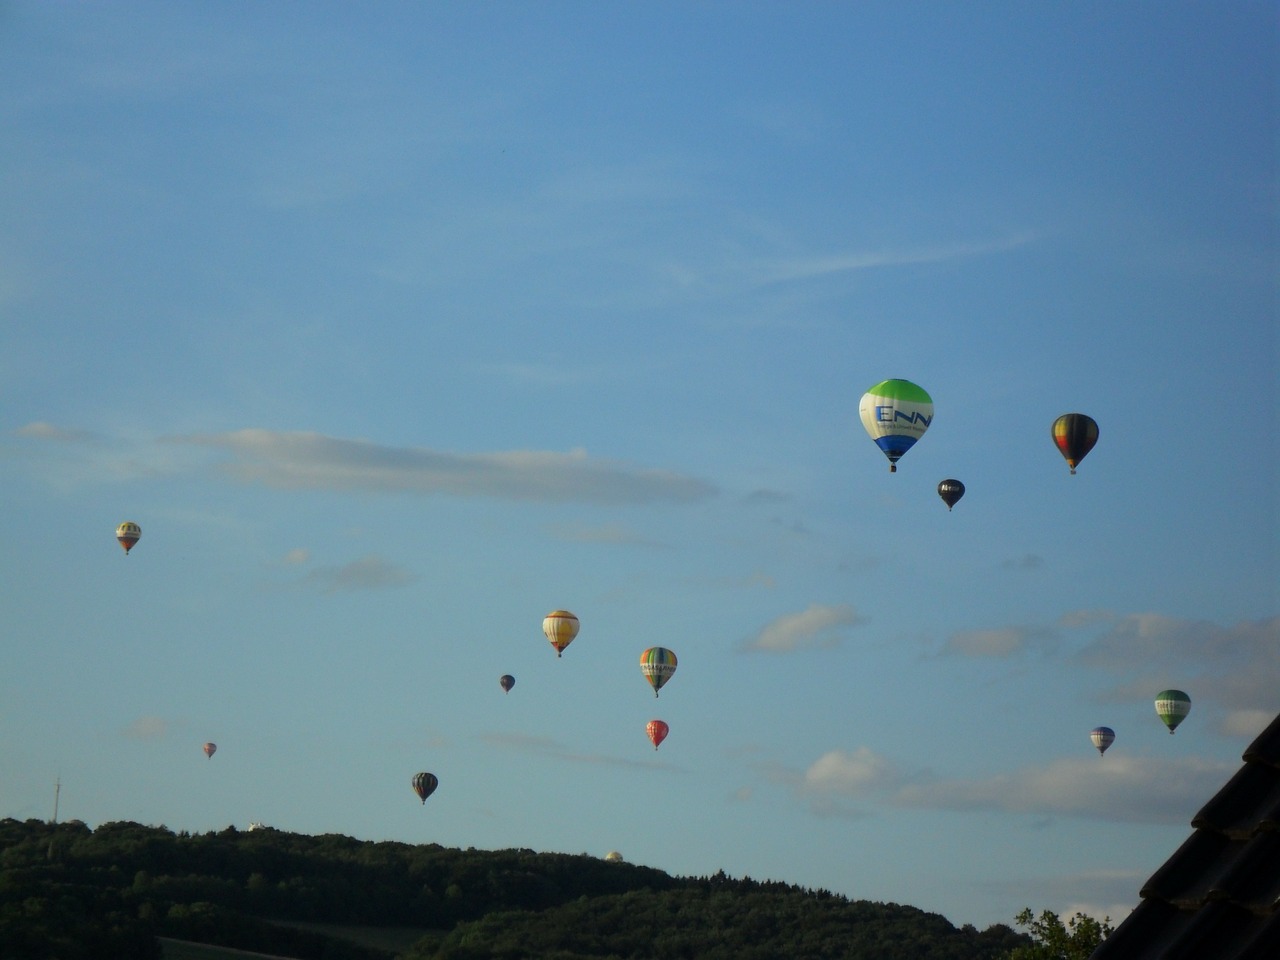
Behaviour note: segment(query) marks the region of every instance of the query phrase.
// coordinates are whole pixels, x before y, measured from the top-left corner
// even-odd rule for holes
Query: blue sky
[[[200,832],[259,820],[287,830],[468,847],[606,853],[680,874],[746,874],[939,911],[956,923],[1008,922],[1022,906],[1124,914],[1280,703],[1277,336],[1277,42],[1272,5],[943,3],[15,4],[0,6],[0,477],[7,505],[0,717],[0,816],[49,818],[59,777],[62,819],[141,821]],[[921,383],[936,403],[933,427],[892,474],[857,419],[861,393],[890,376]],[[1048,438],[1050,423],[1069,410],[1093,415],[1102,437],[1074,478]],[[581,617],[581,634],[560,660],[540,633],[543,615],[563,606]],[[656,701],[637,665],[650,645],[673,648],[680,668]],[[1191,693],[1193,713],[1172,738],[1153,713],[1153,695],[1171,685]],[[127,558],[113,539],[119,521],[139,522],[143,539]],[[418,769],[442,784],[424,808],[408,786]],[[934,490],[948,476],[968,486],[952,513]],[[1118,733],[1103,759],[1087,740],[1098,723]],[[643,732],[654,716],[672,725],[657,754]]]

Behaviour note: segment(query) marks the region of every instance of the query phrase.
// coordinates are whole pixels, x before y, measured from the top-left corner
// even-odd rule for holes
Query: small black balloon
[[[948,505],[949,510],[962,498],[965,492],[964,484],[958,480],[954,479],[945,479],[938,484],[938,494],[943,501]]]
[[[435,791],[439,783],[438,779],[434,774],[427,772],[418,772],[412,779],[412,785],[415,792],[424,804],[426,799]]]

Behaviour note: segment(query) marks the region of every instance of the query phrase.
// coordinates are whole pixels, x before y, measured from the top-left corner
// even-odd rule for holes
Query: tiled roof
[[[1090,960],[1278,960],[1280,956],[1280,719],[1278,715],[1243,753],[1244,765],[1192,819],[1193,833],[1140,890],[1141,903],[1093,954]]]

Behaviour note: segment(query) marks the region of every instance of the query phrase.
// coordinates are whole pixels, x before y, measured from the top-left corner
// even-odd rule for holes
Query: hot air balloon
[[[1090,734],[1090,739],[1102,756],[1115,739],[1115,733],[1111,728],[1104,726],[1100,726],[1093,729]]]
[[[641,655],[640,664],[642,672],[653,688],[657,698],[660,688],[670,679],[677,667],[677,659],[675,654],[668,649],[661,647],[653,647],[645,650]]]
[[[965,490],[964,484],[958,480],[952,479],[945,479],[939,483],[937,490],[939,496],[947,505],[950,511],[959,500],[964,496]]]
[[[868,433],[890,461],[890,472],[896,472],[896,463],[924,434],[933,419],[933,403],[928,393],[916,384],[900,379],[889,379],[872,387],[860,398],[859,413],[863,424]]]
[[[661,742],[667,737],[669,731],[669,725],[661,720],[655,719],[648,722],[646,726],[646,731],[649,738],[653,744],[656,752]]]
[[[1052,437],[1059,450],[1069,465],[1071,474],[1076,474],[1076,466],[1080,463],[1096,444],[1099,434],[1097,423],[1091,417],[1078,413],[1070,413],[1057,417],[1052,426]]]
[[[118,541],[127,554],[138,541],[140,539],[141,531],[140,526],[136,523],[129,521],[119,524],[115,533]]]
[[[557,652],[557,657],[561,656],[563,651],[573,640],[579,632],[579,620],[574,614],[566,610],[554,610],[545,617],[543,623],[543,630],[545,635]]]
[[[203,746],[203,751],[207,758],[211,758],[217,749],[217,745],[212,742],[206,742]]]
[[[1160,718],[1167,726],[1171,735],[1175,732],[1176,728],[1188,714],[1191,707],[1190,697],[1182,690],[1168,689],[1159,693],[1154,701],[1155,709]]]
[[[515,683],[515,677],[509,674],[505,674],[499,678],[500,685],[504,691],[508,693]]]
[[[437,777],[433,774],[428,772],[418,772],[412,779],[412,785],[415,792],[424,804],[426,799],[434,792],[437,787],[439,782]]]

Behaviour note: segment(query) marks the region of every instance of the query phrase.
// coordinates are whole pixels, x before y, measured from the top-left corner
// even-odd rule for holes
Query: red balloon
[[[653,744],[655,752],[662,741],[666,738],[669,732],[669,726],[666,722],[656,719],[648,722],[646,726],[646,731],[649,738]]]

